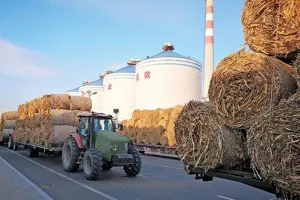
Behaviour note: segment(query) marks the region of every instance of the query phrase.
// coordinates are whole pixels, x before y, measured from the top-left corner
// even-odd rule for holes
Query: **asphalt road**
[[[0,146],[0,158],[13,168],[23,175],[38,188],[53,199],[62,200],[68,199],[77,200],[219,200],[223,199],[232,200],[271,200],[276,199],[274,195],[239,183],[220,179],[215,179],[209,182],[203,182],[199,180],[195,180],[193,176],[187,175],[183,168],[183,165],[177,160],[167,159],[156,157],[146,156],[142,156],[143,162],[143,168],[139,176],[132,178],[126,176],[121,167],[111,169],[113,170],[103,172],[100,179],[96,181],[89,181],[85,179],[82,170],[75,173],[67,173],[62,169],[60,157],[54,158],[43,154],[39,157],[35,158],[27,158],[26,151],[21,149],[15,152]],[[4,190],[2,186],[8,184],[8,180],[4,179],[0,175],[0,200],[5,200],[8,198],[1,197],[1,193],[8,193],[10,190]],[[2,171],[0,166],[0,173],[8,173]],[[16,185],[15,191],[19,189]],[[7,200],[14,200],[12,197]],[[32,199],[24,197],[23,199]]]

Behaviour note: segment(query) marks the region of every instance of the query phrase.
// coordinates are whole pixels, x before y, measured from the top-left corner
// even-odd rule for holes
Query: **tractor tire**
[[[127,165],[123,166],[123,169],[126,174],[130,177],[134,177],[138,175],[139,174],[142,167],[142,161],[138,151],[135,149],[133,145],[129,145],[131,146],[128,146],[128,154],[134,155],[133,156],[133,164],[129,165]]]
[[[8,144],[7,145],[8,149],[13,149],[13,139],[11,135],[10,135],[8,140]]]
[[[76,141],[74,137],[70,136],[65,141],[62,150],[62,163],[63,167],[66,172],[76,172],[79,167],[79,164],[77,163],[79,159],[81,150],[78,146]]]
[[[109,170],[114,166],[111,164],[103,164],[102,166],[102,170]]]
[[[93,149],[88,149],[85,153],[83,159],[83,166],[84,176],[89,180],[97,180],[99,177],[101,173],[102,169],[102,158],[99,150],[92,148]]]
[[[28,158],[29,157],[38,157],[39,153],[39,149],[37,148],[34,149],[32,146],[28,146],[27,151]]]

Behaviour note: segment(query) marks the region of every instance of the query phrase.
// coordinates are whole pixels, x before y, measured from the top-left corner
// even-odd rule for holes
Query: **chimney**
[[[214,26],[213,21],[213,0],[206,0],[206,16],[205,35],[205,56],[204,61],[205,59],[204,68],[204,92],[203,97],[207,100],[209,100],[208,96],[208,92],[209,86],[213,71],[214,71],[214,37],[213,30]]]

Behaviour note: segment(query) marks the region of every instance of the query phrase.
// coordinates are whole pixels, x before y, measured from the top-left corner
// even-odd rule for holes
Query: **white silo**
[[[104,92],[103,85],[103,75],[100,75],[100,79],[96,80],[97,81],[89,82],[85,81],[83,84],[79,89],[80,96],[89,97],[91,98],[92,102],[92,111],[97,112],[104,112],[103,109],[103,96]]]
[[[80,96],[79,89],[81,87],[78,87],[76,88],[68,91],[64,94],[67,94],[71,96]]]
[[[202,88],[201,84],[202,70],[202,65],[198,62],[185,56],[183,56],[173,51],[175,47],[170,43],[166,43],[163,47],[163,52],[143,60],[136,65],[136,94],[135,109],[148,109],[150,110],[158,108],[167,108],[174,107],[178,105],[183,105],[190,100],[196,100],[200,101],[202,98]]]
[[[128,66],[122,68],[116,71],[109,74],[105,75],[103,83],[104,91],[104,107],[105,113],[109,114],[114,115],[113,110],[115,108],[119,109],[118,120],[120,121],[130,119],[134,109],[135,93],[135,62],[128,62]]]

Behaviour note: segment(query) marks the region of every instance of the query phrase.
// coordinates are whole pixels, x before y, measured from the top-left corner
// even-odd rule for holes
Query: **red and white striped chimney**
[[[213,0],[206,0],[206,16],[205,35],[205,56],[204,61],[205,59],[204,68],[204,92],[203,97],[207,100],[209,100],[208,96],[208,92],[209,86],[213,71],[214,71],[214,36],[213,32],[214,28],[213,17]]]

